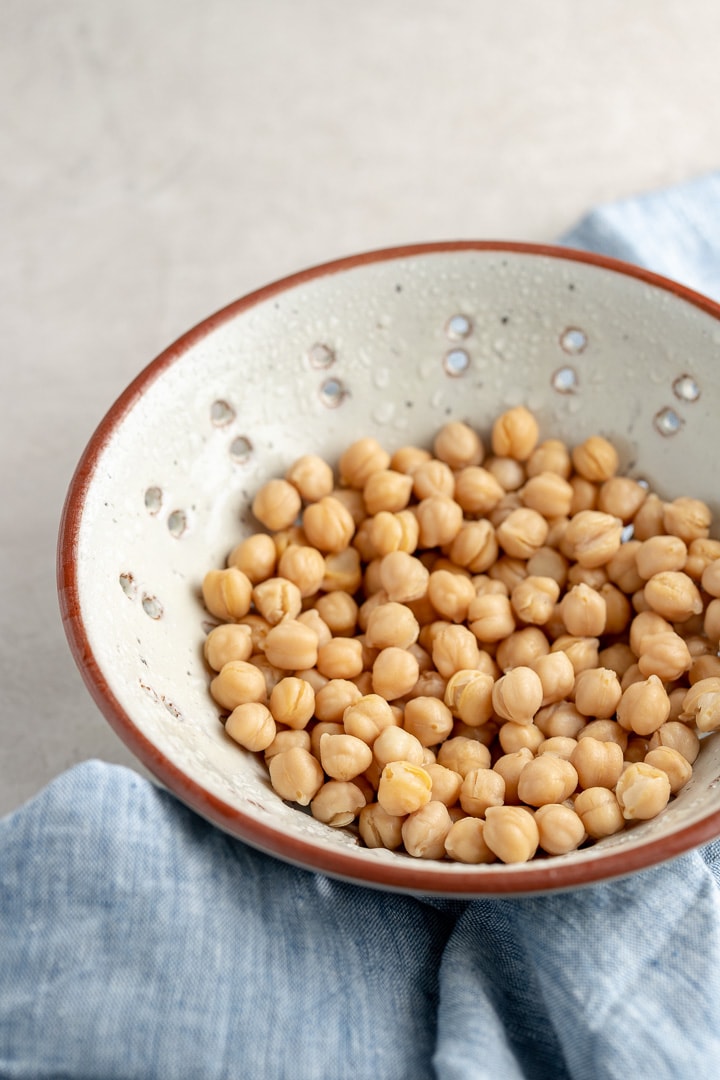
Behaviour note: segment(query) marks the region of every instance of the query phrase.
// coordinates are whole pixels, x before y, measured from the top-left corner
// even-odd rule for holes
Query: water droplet
[[[245,436],[237,436],[231,443],[229,449],[229,453],[232,460],[237,464],[242,464],[246,463],[252,453],[253,447],[250,439]]]
[[[143,609],[148,616],[154,620],[157,620],[161,618],[164,612],[163,606],[157,597],[146,594],[144,594],[142,600],[142,605]]]
[[[187,530],[187,514],[182,510],[175,510],[169,515],[167,523],[168,529],[170,533],[173,537],[178,538]]]
[[[323,404],[329,408],[334,408],[338,407],[349,393],[347,389],[339,379],[333,378],[329,378],[320,386],[320,398]]]
[[[128,572],[124,572],[119,575],[119,583],[126,596],[130,599],[134,599],[137,592],[137,587],[132,573]]]
[[[219,427],[225,426],[232,422],[236,415],[234,409],[227,401],[219,399],[212,403],[210,411],[210,417],[213,425]]]
[[[684,423],[683,419],[670,407],[666,407],[658,412],[654,418],[654,426],[659,433],[664,436],[671,436],[677,433]]]
[[[449,351],[445,356],[443,360],[443,366],[446,373],[452,377],[459,377],[465,374],[470,365],[470,357],[466,350],[457,348]]]
[[[372,414],[373,420],[377,423],[383,424],[389,422],[392,418],[395,412],[395,406],[393,402],[389,401],[383,401],[373,410]]]
[[[558,393],[565,394],[569,394],[576,393],[579,388],[579,381],[575,369],[569,366],[565,366],[556,370],[551,377],[551,384]]]
[[[154,486],[147,489],[144,496],[144,504],[149,513],[154,515],[158,513],[162,506],[162,489],[156,486]]]
[[[463,314],[458,313],[452,316],[448,321],[445,328],[448,338],[452,340],[462,340],[468,337],[472,331],[472,323],[470,319]]]
[[[335,361],[336,357],[334,351],[328,346],[322,343],[316,343],[308,350],[308,358],[311,366],[316,369],[325,369],[331,366]]]
[[[700,388],[694,377],[688,374],[683,374],[674,380],[672,387],[676,397],[682,401],[693,402],[697,400],[700,396]]]
[[[562,350],[571,355],[576,355],[580,353],[587,347],[588,341],[586,333],[581,329],[577,327],[567,327],[560,336],[560,343]]]
[[[630,523],[624,527],[621,532],[621,542],[624,543],[628,541],[633,538],[634,532],[634,525]]]

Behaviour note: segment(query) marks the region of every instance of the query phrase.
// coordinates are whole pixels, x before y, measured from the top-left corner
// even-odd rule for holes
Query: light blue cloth
[[[130,770],[90,761],[63,774],[27,805],[0,823],[0,1078],[31,1080],[405,1080],[715,1080],[720,1074],[720,841],[653,870],[602,886],[538,898],[465,902],[406,897],[353,886],[284,865],[228,837]],[[720,294],[720,178],[714,175],[683,187],[595,210],[563,242],[638,262],[708,293]]]

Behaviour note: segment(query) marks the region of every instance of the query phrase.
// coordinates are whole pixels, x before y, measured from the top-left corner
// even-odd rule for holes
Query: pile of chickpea
[[[436,433],[431,450],[406,445],[391,455],[372,437],[353,442],[339,458],[337,473],[318,455],[304,455],[258,491],[251,508],[263,529],[244,539],[230,554],[225,568],[209,570],[202,583],[206,608],[219,622],[205,638],[205,657],[213,673],[210,692],[224,714],[225,732],[248,751],[264,754],[273,790],[332,827],[355,827],[363,843],[420,857],[469,863],[524,862],[537,854],[562,855],[659,813],[690,778],[703,733],[720,728],[720,541],[710,538],[711,514],[707,504],[688,496],[665,501],[639,481],[618,474],[619,456],[609,440],[594,434],[571,449],[558,439],[541,440],[531,411],[519,405],[495,418],[488,444],[466,422],[450,421]]]

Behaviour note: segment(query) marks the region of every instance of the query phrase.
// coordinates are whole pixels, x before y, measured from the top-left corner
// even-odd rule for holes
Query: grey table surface
[[[685,180],[720,166],[719,6],[712,0],[604,0],[513,0],[368,0],[355,6],[326,0],[5,0],[0,7],[0,268],[2,505],[0,600],[0,814],[13,810],[64,769],[91,756],[132,766],[134,761],[100,715],[83,685],[66,644],[55,595],[55,545],[62,504],[76,462],[100,418],[135,374],[179,334],[229,301],[288,272],[355,251],[421,240],[469,238],[552,240],[595,204]]]

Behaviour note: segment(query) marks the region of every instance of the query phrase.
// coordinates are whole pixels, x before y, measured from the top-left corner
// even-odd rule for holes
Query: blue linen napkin
[[[31,802],[0,822],[0,1078],[91,1080],[430,1080],[644,1080],[714,1080],[720,1072],[720,842],[624,880],[555,895],[512,900],[447,901],[388,894],[328,879],[264,856],[213,828],[167,793],[122,767],[87,761],[57,778]],[[598,208],[562,239],[564,243],[632,260],[720,298],[720,175],[713,175],[677,188]]]

